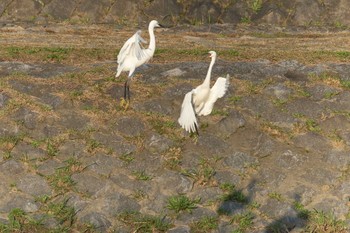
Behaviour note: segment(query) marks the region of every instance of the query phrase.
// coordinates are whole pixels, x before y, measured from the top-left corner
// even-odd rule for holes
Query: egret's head
[[[210,56],[211,58],[216,57],[216,52],[214,51],[209,51]]]
[[[162,25],[157,22],[159,21],[153,20],[152,20],[149,25],[149,27],[155,28],[156,27],[164,27]]]

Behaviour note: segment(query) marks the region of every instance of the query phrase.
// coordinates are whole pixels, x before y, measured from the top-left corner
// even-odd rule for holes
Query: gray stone
[[[187,72],[185,71],[184,71],[179,68],[173,68],[175,69],[168,70],[164,72],[163,72],[160,74],[164,77],[169,77],[167,76],[174,77],[181,76],[185,74]]]
[[[173,145],[174,147],[174,142],[165,136],[154,133],[154,134],[147,138],[148,139],[146,143],[147,143],[149,147],[151,152],[162,153],[166,151],[172,147]]]
[[[17,183],[17,188],[23,192],[35,196],[50,195],[52,190],[51,189],[46,180],[46,179],[38,175],[26,175],[26,176],[19,178],[18,182]]]
[[[202,133],[198,139],[198,144],[193,146],[193,149],[196,150],[201,151],[205,151],[207,155],[208,152],[215,155],[221,155],[227,153],[227,151],[230,151],[229,146],[223,139],[213,134],[206,133]]]
[[[97,229],[102,232],[107,232],[110,227],[111,227],[111,223],[108,219],[107,217],[100,213],[96,212],[90,212],[83,216],[79,219],[81,222],[91,224]]]
[[[160,189],[158,190],[166,191],[170,193],[177,194],[182,194],[187,193],[191,191],[193,187],[193,181],[188,178],[188,177],[181,175],[178,173],[171,171],[165,171],[164,173],[159,176],[155,177],[152,181],[153,184],[157,184],[156,186]],[[168,185],[171,184],[171,186]]]
[[[191,232],[191,228],[187,225],[183,225],[185,226],[178,226],[174,228],[170,229],[169,229],[168,233],[189,233]]]
[[[339,150],[332,150],[325,154],[323,156],[323,160],[329,164],[333,165],[339,169],[339,170],[343,170],[343,171],[347,169],[350,162],[349,151]]]
[[[328,169],[329,168],[325,168],[321,167],[323,168],[316,168],[318,169],[310,168],[306,168],[304,173],[302,175],[305,181],[309,182],[311,184],[321,186],[334,184],[341,175],[341,172]]]
[[[55,160],[51,159],[42,163],[37,169],[38,173],[44,176],[49,176],[55,173],[56,169],[57,169],[64,166],[64,164]]]
[[[239,152],[234,152],[223,160],[225,165],[231,169],[242,171],[248,167],[254,165],[258,163],[258,160],[250,155],[246,153],[241,152],[237,151]]]
[[[129,154],[135,151],[136,150],[136,146],[129,143],[122,137],[120,136],[111,134],[111,135],[98,132],[96,132],[92,134],[92,139],[97,141],[97,142],[101,143],[108,148],[113,149],[119,156],[125,154]]]
[[[124,163],[119,159],[111,156],[112,155],[108,155],[97,153],[99,154],[93,155],[95,156],[84,157],[80,160],[84,165],[87,169],[95,172],[98,174],[108,177],[111,173],[119,168],[123,167]]]
[[[246,122],[243,116],[238,111],[232,110],[231,112],[230,110],[228,117],[226,117],[219,121],[215,126],[214,130],[218,132],[218,134],[223,136],[226,137],[227,137],[236,132],[237,130],[238,129],[245,126]]]
[[[109,218],[111,217],[115,217],[116,215],[126,211],[139,211],[141,207],[140,206],[136,201],[127,196],[122,194],[115,190],[114,192],[103,193],[103,197],[99,192],[99,197],[95,200],[94,207],[95,210],[98,210]]]
[[[26,108],[20,107],[13,115],[13,119],[17,121],[23,122],[24,126],[29,129],[33,129],[36,127],[37,123],[37,114],[30,110]]]
[[[276,161],[278,166],[284,169],[293,169],[302,165],[308,158],[307,156],[296,153],[290,150],[286,150],[277,157]]]
[[[19,208],[25,211],[26,212],[34,212],[38,211],[40,206],[35,202],[34,198],[28,198],[27,196],[20,194],[16,194],[18,195],[7,195],[3,197],[1,202],[0,203],[0,212],[3,213],[8,213],[15,208]]]
[[[136,109],[134,110],[140,111],[154,113],[159,114],[170,115],[174,110],[172,106],[170,105],[169,104],[169,100],[167,100],[163,98],[156,98],[158,99],[154,99],[146,101],[141,104],[135,104],[134,108]]]
[[[266,204],[263,205],[258,209],[263,212],[268,216],[273,219],[277,219],[286,216],[292,216],[296,217],[297,215],[296,211],[290,206],[290,204],[279,201],[275,199],[269,198],[271,199],[268,199]]]
[[[11,98],[7,95],[3,93],[0,93],[0,108],[1,108],[5,107],[10,99]]]
[[[293,139],[294,144],[304,148],[306,150],[310,152],[316,152],[324,154],[324,153],[328,153],[330,149],[330,145],[328,140],[324,137],[316,133],[310,132],[308,132],[308,133],[296,136]]]
[[[195,221],[198,221],[204,217],[217,217],[217,213],[212,210],[206,208],[200,207],[193,209],[190,213],[185,211],[181,213],[178,217],[178,220],[184,223],[189,224]]]
[[[14,160],[11,159],[1,164],[0,165],[0,172],[6,175],[10,175],[12,176],[18,174],[24,173],[25,172],[24,167],[22,164]]]
[[[82,193],[84,193],[90,196],[94,195],[102,189],[105,185],[105,179],[96,176],[90,172],[82,171],[84,172],[73,174],[71,178],[75,182],[75,186],[78,191]]]
[[[116,129],[123,134],[128,137],[135,137],[144,134],[145,127],[144,124],[139,118],[135,117],[124,117],[120,119],[119,118],[116,124]]]
[[[265,88],[263,92],[268,96],[282,100],[288,100],[288,99],[293,92],[293,90],[292,89],[287,87],[284,83],[279,83],[277,84],[271,85]]]
[[[86,155],[85,148],[86,146],[84,141],[78,140],[68,140],[70,141],[66,141],[63,143],[58,147],[58,151],[57,158],[63,161],[64,161],[70,158],[80,158],[84,156],[85,153]]]
[[[241,177],[237,174],[234,173],[229,170],[230,171],[225,171],[217,170],[214,176],[215,179],[220,183],[228,183],[233,184],[235,185],[240,183],[241,181]]]
[[[11,154],[15,159],[27,159],[31,160],[36,159],[41,159],[45,158],[47,154],[46,153],[43,149],[39,148],[36,148],[24,142],[20,142],[12,149]]]
[[[60,126],[64,127],[67,129],[77,130],[81,130],[88,127],[90,121],[89,118],[81,114],[80,112],[76,111],[69,111],[65,110],[60,113],[60,117],[59,122],[57,122]]]

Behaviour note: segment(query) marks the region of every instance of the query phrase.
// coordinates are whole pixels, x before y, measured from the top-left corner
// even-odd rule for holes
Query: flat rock
[[[135,137],[144,134],[145,127],[143,121],[136,117],[123,117],[120,119],[116,122],[116,129],[124,135],[128,137]]]
[[[52,191],[45,178],[42,177],[38,175],[26,175],[26,176],[19,178],[19,179],[16,184],[17,184],[17,188],[23,192],[35,196],[50,195]]]
[[[79,192],[92,196],[93,195],[100,191],[105,185],[105,181],[106,180],[101,177],[99,177],[92,173],[87,171],[82,171],[84,172],[73,174],[71,179],[75,182],[75,186]]]

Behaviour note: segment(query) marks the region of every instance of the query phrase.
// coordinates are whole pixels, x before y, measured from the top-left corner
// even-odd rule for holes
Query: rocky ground
[[[241,27],[219,26],[163,29],[156,32],[158,47],[153,60],[147,65],[140,68],[131,86],[131,103],[126,112],[119,104],[125,78],[114,79],[116,67],[115,57],[124,40],[133,33],[134,29],[118,29],[108,26],[48,25],[50,26],[4,24],[0,30],[0,162],[0,219],[2,231],[13,232],[93,232],[346,232],[349,223],[350,105],[350,72],[349,32],[306,31]],[[216,50],[219,58],[213,69],[213,83],[218,76],[231,75],[230,86],[227,95],[218,101],[211,116],[199,118],[200,124],[199,135],[189,135],[176,124],[184,94],[203,81],[209,64],[208,50]]]

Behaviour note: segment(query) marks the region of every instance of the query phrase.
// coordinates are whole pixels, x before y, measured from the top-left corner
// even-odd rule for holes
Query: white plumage
[[[182,105],[181,109],[181,113],[178,121],[182,128],[189,132],[198,132],[198,124],[196,114],[200,116],[204,116],[209,115],[212,111],[214,104],[217,100],[219,98],[223,97],[227,90],[229,83],[229,75],[225,76],[227,78],[219,77],[211,89],[210,86],[210,81],[212,68],[215,62],[216,58],[216,51],[210,51],[211,62],[205,79],[203,83],[192,90],[185,95]]]
[[[141,30],[139,30],[130,38],[125,42],[119,53],[117,57],[118,69],[117,67],[116,79],[124,71],[129,71],[128,78],[125,83],[124,88],[124,98],[125,100],[127,95],[130,100],[129,88],[129,84],[130,80],[133,75],[136,68],[146,63],[152,58],[155,51],[156,46],[155,42],[154,27],[162,27],[156,20],[152,20],[149,24],[148,31],[149,31],[150,39],[149,48],[143,48],[142,43],[147,43],[141,36]]]

